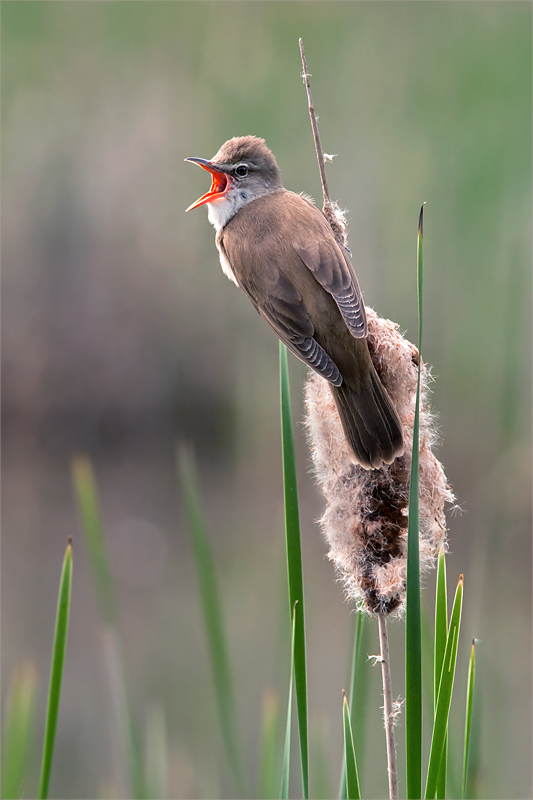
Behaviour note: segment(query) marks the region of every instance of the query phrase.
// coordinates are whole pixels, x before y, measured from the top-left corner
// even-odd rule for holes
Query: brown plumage
[[[262,140],[252,136],[233,139],[226,143],[212,160],[192,159],[213,174],[212,189],[191,207],[208,203],[210,219],[217,229],[216,243],[224,271],[248,296],[259,313],[275,333],[294,354],[329,382],[349,447],[355,461],[366,468],[379,468],[383,462],[390,463],[403,452],[401,425],[393,405],[374,368],[368,351],[366,314],[356,275],[346,250],[337,244],[326,218],[311,202],[283,187],[275,159]]]

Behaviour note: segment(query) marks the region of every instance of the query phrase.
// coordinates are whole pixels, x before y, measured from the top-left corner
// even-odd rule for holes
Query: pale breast
[[[216,241],[216,245],[219,253],[219,257],[222,269],[225,275],[238,286],[238,283],[236,279],[230,263],[222,247],[219,243],[219,238],[217,234]]]

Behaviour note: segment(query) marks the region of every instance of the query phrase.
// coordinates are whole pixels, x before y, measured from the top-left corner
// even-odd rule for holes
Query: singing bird
[[[402,428],[396,411],[373,366],[368,348],[366,313],[357,278],[347,251],[336,242],[331,227],[322,212],[309,200],[284,188],[276,160],[263,139],[245,135],[227,140],[212,159],[186,158],[209,172],[213,178],[210,190],[189,207],[187,211],[207,203],[209,220],[216,229],[216,243],[223,272],[247,295],[258,312],[288,349],[328,382],[336,404],[352,461],[367,469],[376,469],[391,462],[403,452]]]

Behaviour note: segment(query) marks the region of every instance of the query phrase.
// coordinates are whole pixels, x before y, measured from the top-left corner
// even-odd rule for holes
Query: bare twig
[[[393,706],[386,615],[379,613],[378,618],[380,645],[380,656],[370,656],[375,662],[381,661],[382,669],[384,704],[384,717],[385,721],[390,800],[398,800],[398,784],[394,727],[395,711]],[[336,203],[331,201],[325,171],[324,156],[321,145],[316,114],[313,102],[309,79],[310,75],[308,71],[302,39],[300,37],[299,44],[303,70],[303,77],[307,93],[309,112],[314,139],[323,193],[323,212],[331,227],[336,240],[340,244],[346,247],[346,225],[344,215]]]
[[[307,66],[302,39],[300,37],[299,42],[303,71],[302,76],[305,84],[307,95],[309,112],[313,134],[323,194],[323,212],[331,227],[336,241],[342,246],[347,248],[347,234],[346,223],[344,213],[335,202],[331,200],[327,183],[324,159],[324,154],[322,149],[318,127],[318,123],[313,101],[309,80],[310,76]]]
[[[317,119],[314,106],[309,79],[311,77],[308,71],[307,66],[302,39],[300,37],[299,42],[303,71],[302,76],[305,84],[308,101],[309,112],[314,139],[322,187],[324,205],[331,204],[327,183],[323,153],[321,145]]]
[[[393,707],[389,652],[388,646],[387,619],[386,615],[382,614],[378,614],[378,622],[380,643],[383,687],[384,705],[384,717],[386,736],[388,770],[389,786],[389,794],[390,800],[398,800],[398,783],[396,753],[394,730],[394,719],[395,715]]]

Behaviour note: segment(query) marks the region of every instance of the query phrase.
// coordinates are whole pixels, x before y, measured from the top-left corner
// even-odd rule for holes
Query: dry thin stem
[[[388,644],[387,621],[386,615],[379,613],[378,618],[382,672],[384,704],[384,716],[386,736],[389,788],[389,796],[390,800],[398,800],[398,783],[395,740],[394,731],[394,722],[395,714],[393,708],[389,651]]]
[[[307,67],[302,39],[300,37],[299,44],[303,70],[303,77],[307,93],[309,113],[310,117],[318,163],[322,187],[324,205],[331,205],[326,176],[324,158],[321,145],[317,119],[313,102],[309,79],[311,77]]]

